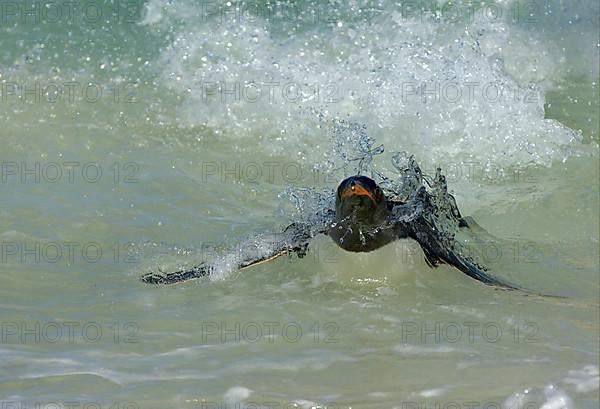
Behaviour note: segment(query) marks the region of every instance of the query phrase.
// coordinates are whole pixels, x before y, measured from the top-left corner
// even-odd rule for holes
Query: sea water
[[[1,189],[0,398],[5,407],[99,407],[140,408],[322,407],[335,408],[497,407],[508,408],[598,408],[598,254],[598,4],[594,1],[397,2],[385,1],[314,2],[284,1],[229,2],[178,0],[74,2],[0,2]],[[394,157],[399,152],[410,153],[429,178],[441,168],[462,214],[472,216],[483,229],[468,248],[499,278],[566,299],[536,297],[489,288],[444,265],[431,270],[413,241],[399,241],[370,254],[347,254],[324,236],[316,238],[305,258],[284,257],[239,273],[225,268],[219,276],[163,288],[143,284],[138,277],[147,272],[189,266],[239,248],[261,245],[260,234],[279,232],[302,212],[319,211],[343,178],[365,168],[380,180],[399,178]],[[318,192],[325,200],[294,201],[301,192]]]

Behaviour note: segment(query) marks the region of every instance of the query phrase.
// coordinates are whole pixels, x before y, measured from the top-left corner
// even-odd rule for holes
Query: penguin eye
[[[351,190],[354,191],[355,191],[356,187],[356,185],[354,181],[352,182],[351,183]]]

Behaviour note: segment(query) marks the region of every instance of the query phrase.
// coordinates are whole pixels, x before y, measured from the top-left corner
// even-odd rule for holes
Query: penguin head
[[[346,220],[368,224],[375,224],[380,223],[387,210],[387,203],[384,193],[375,181],[365,176],[351,176],[341,182],[338,188],[336,198],[336,218],[339,220]]]

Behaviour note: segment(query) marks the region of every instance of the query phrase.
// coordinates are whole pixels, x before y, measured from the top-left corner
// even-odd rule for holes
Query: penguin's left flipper
[[[451,265],[470,277],[479,281],[485,284],[513,290],[529,291],[516,285],[492,276],[485,272],[484,268],[469,260],[460,255],[455,249],[449,247],[440,236],[439,232],[426,220],[420,217],[405,225],[403,229],[409,237],[417,241],[424,252],[426,262],[431,267],[435,267],[442,263]]]

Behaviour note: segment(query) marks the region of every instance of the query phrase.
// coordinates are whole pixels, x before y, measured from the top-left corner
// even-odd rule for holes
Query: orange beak
[[[358,183],[354,183],[349,187],[344,190],[341,195],[341,199],[348,197],[356,195],[360,196],[361,195],[367,196],[372,200],[374,200],[373,195],[370,191],[366,189]]]

